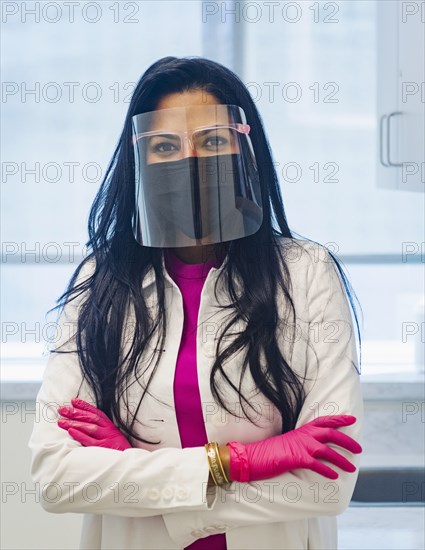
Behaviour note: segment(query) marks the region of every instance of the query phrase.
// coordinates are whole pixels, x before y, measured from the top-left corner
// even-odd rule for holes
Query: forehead
[[[182,107],[178,107],[163,109],[159,109],[146,114],[149,115],[149,127],[151,131],[162,130],[177,130],[184,131],[187,129],[193,129],[200,126],[214,126],[218,124],[225,124],[231,122],[231,116],[227,105],[189,105]]]

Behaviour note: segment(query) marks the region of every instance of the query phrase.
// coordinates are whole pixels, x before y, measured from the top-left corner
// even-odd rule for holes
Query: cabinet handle
[[[389,167],[389,163],[388,165],[384,160],[383,145],[383,130],[384,122],[388,115],[383,115],[381,116],[380,121],[380,139],[379,146],[380,152],[379,150],[380,156],[380,161],[383,166],[388,167]]]
[[[393,112],[388,115],[387,130],[387,155],[388,165],[391,166],[395,167],[399,167],[403,166],[403,163],[393,163],[390,159],[390,124],[391,118],[397,115],[401,115],[403,113],[401,112]]]

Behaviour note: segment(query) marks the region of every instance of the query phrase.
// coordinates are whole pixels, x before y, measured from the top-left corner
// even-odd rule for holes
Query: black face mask
[[[167,227],[167,231],[181,230],[184,234],[193,239],[211,238],[214,243],[241,237],[246,233],[244,213],[244,206],[248,206],[248,211],[255,212],[256,230],[262,212],[246,195],[246,188],[251,186],[244,180],[244,173],[239,153],[201,157],[189,157],[176,161],[155,163],[144,166],[141,176],[144,180],[143,191],[145,206],[145,214],[149,219],[150,227]]]

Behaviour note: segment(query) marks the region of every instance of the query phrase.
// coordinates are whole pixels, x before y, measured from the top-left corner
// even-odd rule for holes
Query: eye
[[[219,150],[217,149],[229,148],[234,142],[234,138],[231,129],[227,128],[219,128],[221,129],[202,131],[197,135],[197,140],[195,140],[199,142],[201,148]]]
[[[159,134],[148,138],[148,145],[147,149],[151,154],[166,155],[171,154],[175,152],[180,150],[180,138],[174,134]]]
[[[217,148],[217,147],[225,145],[229,142],[227,139],[219,135],[209,136],[205,141],[205,146]]]
[[[174,144],[170,142],[164,141],[154,145],[152,148],[152,152],[157,153],[163,153],[172,152],[178,150]]]
[[[221,154],[230,152],[234,149],[237,142],[237,138],[233,129],[229,127],[219,127],[212,129],[201,130],[196,134],[195,141],[199,146],[197,149],[204,152],[204,154],[209,154],[217,152]]]

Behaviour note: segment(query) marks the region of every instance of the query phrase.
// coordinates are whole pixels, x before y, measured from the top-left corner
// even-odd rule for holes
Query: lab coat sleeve
[[[36,417],[28,444],[31,452],[31,477],[40,496],[40,503],[46,511],[54,513],[75,513],[108,514],[119,516],[146,517],[181,511],[193,512],[207,509],[211,504],[210,495],[206,495],[209,470],[204,447],[182,449],[166,447],[153,452],[138,448],[131,448],[124,451],[98,447],[85,447],[71,437],[68,432],[56,425],[60,416],[56,409],[62,405],[71,405],[71,398],[76,396],[83,378],[77,354],[73,353],[50,353],[43,376],[41,387],[36,398]],[[81,300],[77,299],[65,306],[58,321],[59,337],[55,344],[55,348],[62,344],[61,350],[70,349],[70,345],[65,343],[75,327],[78,304]],[[96,406],[91,388],[84,382],[80,390],[79,397]],[[77,282],[88,272],[86,267],[81,270]]]
[[[356,471],[352,473],[346,472],[324,459],[319,459],[340,475],[335,481],[308,469],[297,469],[269,479],[245,483],[233,482],[229,485],[216,487],[217,495],[210,510],[192,513],[166,514],[163,517],[170,536],[181,549],[200,538],[204,538],[212,533],[221,533],[240,527],[273,522],[292,521],[319,516],[335,516],[341,514],[349,505],[357,480],[361,454],[355,454],[333,443],[326,443],[356,466]],[[346,293],[328,251],[320,245],[320,258],[315,254],[309,254],[307,277],[307,287],[309,344],[306,351],[307,375],[313,379],[308,394],[296,423],[297,428],[320,416],[336,414],[349,414],[355,416],[357,420],[354,424],[337,429],[362,444],[363,434],[363,399],[359,374],[356,368],[358,363],[354,329]]]

